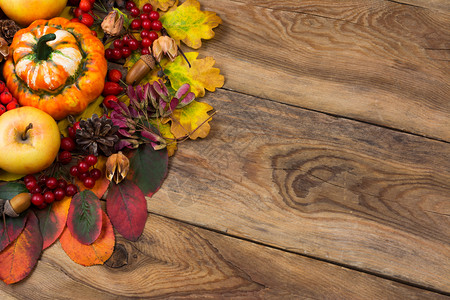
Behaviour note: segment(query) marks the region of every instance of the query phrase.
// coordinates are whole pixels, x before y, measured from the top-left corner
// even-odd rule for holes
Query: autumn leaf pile
[[[158,65],[139,82],[140,86],[152,85],[156,82],[165,86],[162,92],[172,94],[169,99],[178,91],[190,87],[189,92],[194,94],[186,104],[167,109],[172,103],[155,103],[166,107],[165,113],[160,116],[148,118],[144,124],[148,130],[154,130],[164,141],[156,146],[151,141],[144,129],[139,143],[130,146],[123,159],[127,161],[126,172],[123,172],[124,179],[119,182],[103,177],[96,181],[94,188],[87,189],[75,178],[73,183],[79,187],[79,192],[72,197],[66,197],[62,200],[51,203],[45,209],[30,208],[15,218],[3,215],[0,225],[0,279],[7,284],[19,282],[28,276],[35,267],[43,250],[49,247],[58,240],[66,254],[75,262],[84,266],[100,265],[106,262],[113,253],[115,245],[115,231],[128,240],[137,241],[143,232],[147,218],[147,201],[161,186],[167,174],[169,156],[174,155],[178,141],[189,139],[194,140],[208,136],[214,110],[212,106],[199,100],[208,91],[213,92],[224,85],[224,79],[219,69],[214,67],[215,61],[212,57],[203,57],[197,52],[184,50],[184,57],[180,55],[173,59],[166,57],[162,58]],[[201,10],[200,3],[196,0],[187,0],[180,4],[177,0],[135,0],[136,5],[141,8],[148,2],[161,14],[160,20],[168,35],[182,48],[200,49],[203,40],[214,38],[213,29],[223,22],[215,13]],[[19,193],[28,192],[20,176],[0,171],[0,199],[10,199]],[[73,122],[90,118],[94,115],[104,115],[102,104],[104,97],[100,96],[97,100],[90,104],[84,112],[79,115],[61,120],[58,125],[63,135],[67,135],[67,127]],[[132,108],[133,98],[123,94],[115,110]],[[134,53],[124,61],[123,68],[130,70],[140,58],[140,53]],[[100,156],[96,166],[103,174],[107,174],[106,157]],[[71,10],[67,9],[63,12],[63,17],[71,18]],[[125,27],[130,25],[130,19],[123,23]],[[103,37],[103,32],[99,32],[99,38]]]

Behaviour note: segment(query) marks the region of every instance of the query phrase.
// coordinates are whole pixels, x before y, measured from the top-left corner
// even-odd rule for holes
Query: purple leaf
[[[195,94],[193,92],[189,92],[180,102],[177,107],[177,108],[181,108],[191,103],[195,98]]]
[[[140,115],[138,111],[133,107],[130,106],[128,109],[129,109],[131,117],[134,118],[138,118]]]
[[[127,90],[127,94],[131,101],[132,100],[136,100],[137,102],[136,93],[133,87],[131,85],[129,86],[128,86]]]
[[[175,98],[173,98],[170,103],[170,108],[169,108],[172,113],[173,111],[177,106],[179,103],[179,99]]]
[[[190,90],[190,85],[186,83],[182,85],[178,90],[175,95],[176,98],[181,99],[187,92],[188,94],[189,88]]]
[[[152,132],[146,130],[142,130],[141,133],[141,135],[145,138],[149,139],[151,141],[156,142],[160,141],[161,138],[156,134]]]
[[[165,85],[161,82],[162,83],[155,81],[153,84],[153,86],[155,90],[161,98],[162,98],[167,101],[169,100],[168,97],[168,91]]]
[[[122,139],[120,141],[115,144],[115,150],[119,151],[120,150],[121,150],[126,147],[129,148],[131,148],[131,144],[128,140]]]
[[[128,132],[129,131],[124,129],[120,129],[118,130],[119,134],[121,134],[123,136],[128,137],[132,137],[132,134]]]

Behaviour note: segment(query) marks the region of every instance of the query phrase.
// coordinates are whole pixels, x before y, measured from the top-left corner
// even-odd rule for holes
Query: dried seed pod
[[[112,180],[117,184],[121,182],[127,176],[129,169],[130,163],[128,158],[119,151],[119,152],[108,157],[107,161],[106,162],[106,178],[111,181]]]
[[[106,16],[101,24],[101,26],[104,32],[112,36],[116,36],[119,35],[123,26],[124,19],[123,16],[116,11],[115,10],[110,12],[108,12],[110,13]]]
[[[161,61],[163,54],[167,55],[171,61],[174,61],[178,53],[178,47],[175,41],[175,40],[168,36],[163,35],[153,42],[153,54],[156,60],[159,62]]]
[[[20,193],[11,199],[7,201],[6,202],[4,208],[4,213],[9,216],[12,217],[17,217],[21,213],[30,207],[31,203],[31,194],[29,193]]]
[[[152,56],[153,55],[142,55],[140,58],[133,66],[129,71],[126,77],[126,83],[129,85],[133,85],[139,83],[155,66],[155,62]]]

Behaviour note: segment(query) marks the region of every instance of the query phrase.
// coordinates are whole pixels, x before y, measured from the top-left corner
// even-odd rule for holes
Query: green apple
[[[36,108],[28,106],[18,108],[8,111],[0,116],[0,168],[8,172],[16,174],[32,174],[43,170],[51,165],[59,151],[60,145],[60,132],[56,122],[50,115]]]

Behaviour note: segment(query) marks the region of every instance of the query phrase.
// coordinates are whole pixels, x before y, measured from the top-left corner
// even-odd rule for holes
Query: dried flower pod
[[[152,56],[153,55],[142,55],[140,58],[133,66],[129,71],[127,75],[125,80],[128,85],[133,85],[139,83],[155,66],[155,62]]]
[[[0,63],[4,59],[6,60],[9,54],[9,48],[8,44],[6,40],[0,37]]]
[[[111,36],[115,36],[119,35],[120,31],[122,30],[124,19],[122,15],[120,14],[115,10],[113,10],[107,15],[101,24],[101,26],[105,33],[111,35]]]
[[[108,157],[106,164],[106,178],[111,181],[112,180],[117,184],[121,182],[127,176],[129,169],[130,163],[128,158],[119,151],[119,152]]]
[[[160,62],[163,54],[167,55],[171,61],[174,61],[178,53],[178,48],[176,43],[175,40],[168,36],[163,35],[153,42],[153,54],[155,58],[158,62]]]
[[[30,207],[31,203],[31,194],[29,193],[20,193],[11,199],[6,201],[4,205],[4,213],[9,216],[12,217],[18,217],[20,213],[21,213]]]

